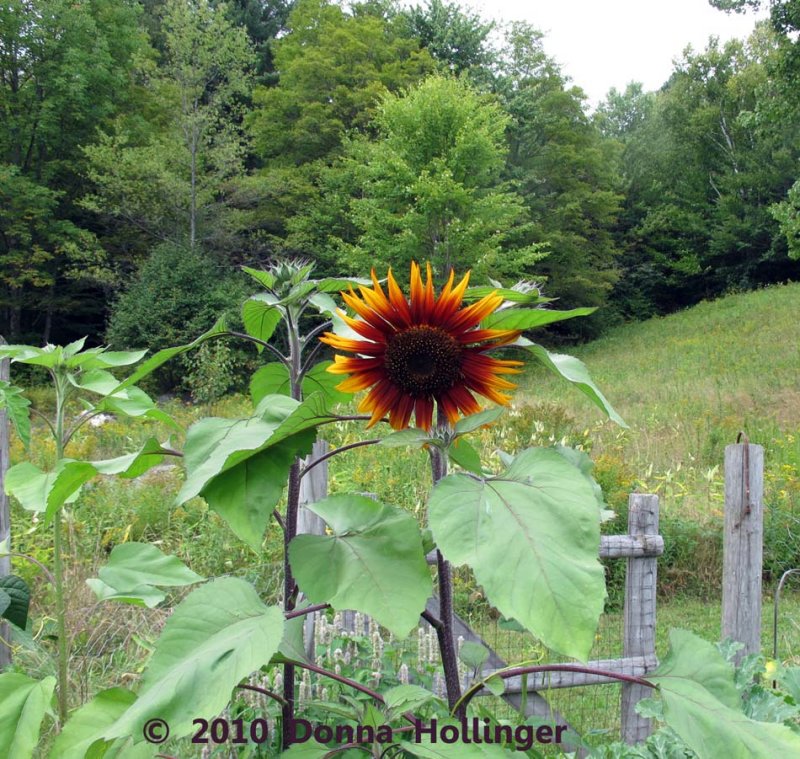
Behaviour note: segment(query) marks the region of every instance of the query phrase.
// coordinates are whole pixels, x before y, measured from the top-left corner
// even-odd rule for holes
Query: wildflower
[[[480,407],[473,393],[505,406],[511,397],[499,391],[515,388],[514,384],[499,375],[518,373],[521,362],[495,359],[485,355],[487,351],[514,342],[521,332],[515,330],[479,329],[480,322],[503,303],[502,295],[491,294],[466,307],[460,308],[469,279],[469,273],[455,286],[453,271],[439,296],[435,297],[430,264],[424,286],[419,266],[412,261],[410,295],[407,301],[389,269],[387,295],[372,270],[373,288],[360,287],[361,298],[352,290],[341,295],[360,318],[341,317],[362,339],[350,339],[327,332],[320,340],[336,349],[353,353],[355,357],[336,356],[328,372],[351,375],[336,387],[345,392],[369,391],[359,405],[359,411],[372,414],[368,426],[375,425],[387,412],[393,429],[407,428],[413,413],[417,426],[427,431],[431,428],[435,403],[452,425],[460,416],[478,413]]]

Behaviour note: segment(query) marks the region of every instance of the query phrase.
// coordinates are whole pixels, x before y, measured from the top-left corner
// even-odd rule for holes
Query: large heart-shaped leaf
[[[533,448],[520,453],[502,476],[485,480],[464,475],[453,475],[438,482],[429,499],[429,524],[438,547],[452,563],[470,565],[492,604],[506,617],[517,619],[549,647],[579,659],[587,660],[605,597],[604,571],[597,557],[600,537],[597,503],[589,483],[577,468],[552,449]]]
[[[748,717],[743,713],[740,695],[734,685],[733,671],[714,645],[686,631],[673,629],[670,633],[671,650],[658,669],[646,678],[659,686],[665,721],[699,757],[725,757],[729,759],[771,759],[775,757],[800,756],[800,736],[790,728],[782,724],[759,722]]]
[[[57,737],[47,759],[83,759],[95,743],[101,740],[104,730],[116,721],[136,700],[135,694],[123,688],[114,688],[98,693],[93,699],[82,706],[72,714],[61,732]],[[142,743],[138,749],[128,748],[132,759],[153,755],[147,753],[148,745]],[[105,751],[96,752],[105,756]]]
[[[54,677],[47,677],[39,682],[20,673],[8,672],[0,675],[0,756],[16,759],[29,759],[38,743],[41,722],[50,703],[56,681]]]
[[[184,451],[184,463],[186,467],[186,479],[176,501],[182,503],[200,493],[213,478],[265,450],[296,434],[315,427],[332,416],[325,411],[326,401],[318,394],[314,394],[301,403],[286,396],[276,395],[266,395],[258,405],[254,415],[246,419],[206,418],[189,428]]]
[[[4,608],[0,609],[0,618],[4,618],[22,630],[26,630],[30,599],[30,590],[23,579],[15,575],[5,575],[0,578],[0,594],[7,602]]]
[[[190,569],[179,559],[175,556],[163,554],[155,545],[136,542],[130,542],[115,546],[110,555],[109,560],[99,571],[100,578],[109,585],[120,590],[133,588],[144,584],[165,587],[177,587],[202,582],[204,578]]]
[[[515,344],[525,347],[532,355],[549,369],[572,383],[612,420],[619,425],[628,428],[626,424],[592,380],[587,368],[578,358],[564,354],[551,353],[543,347],[524,338],[520,338]]]
[[[290,395],[290,382],[288,370],[281,362],[273,362],[262,367],[253,374],[250,383],[250,393],[254,403],[258,405],[266,395],[273,394]],[[303,378],[301,386],[304,397],[308,397],[313,393],[317,392],[322,393],[329,403],[345,403],[351,399],[352,394],[340,391],[335,388],[341,382],[341,378],[326,371],[333,362],[325,361],[317,364],[310,369]]]
[[[261,551],[266,526],[283,492],[291,465],[298,456],[304,456],[311,452],[315,437],[314,430],[306,430],[287,439],[276,445],[249,458],[211,479],[200,493],[211,508],[223,517],[235,534],[255,551]]]
[[[162,461],[165,450],[155,438],[149,438],[137,452],[110,459],[93,462],[64,459],[60,460],[52,471],[44,472],[29,462],[22,462],[9,469],[6,474],[5,487],[7,493],[17,498],[23,507],[30,511],[45,512],[45,523],[49,521],[62,505],[76,498],[82,486],[97,474],[114,475],[130,478],[137,477]]]
[[[301,590],[315,603],[326,602],[339,609],[354,609],[368,614],[400,637],[404,637],[417,625],[432,587],[417,521],[408,513],[363,496],[346,494],[332,496],[306,507],[328,522],[332,535],[300,535],[294,538],[289,549],[291,565]]]
[[[264,342],[268,342],[282,318],[282,311],[275,305],[278,301],[276,297],[270,293],[260,293],[246,300],[242,308],[242,319],[246,332],[253,337]],[[257,345],[257,351],[263,350],[263,346]]]
[[[531,309],[511,308],[499,310],[485,317],[481,324],[482,328],[513,330],[526,330],[577,317],[589,315],[597,309],[590,307],[588,308],[578,308],[567,311],[562,311],[547,309]]]
[[[225,577],[208,583],[191,592],[177,607],[166,623],[144,674],[138,698],[102,735],[107,739],[132,736],[135,742],[141,742],[144,722],[155,715],[169,723],[171,736],[178,738],[193,732],[193,720],[199,718],[212,719],[225,708],[237,683],[268,662],[277,650],[283,635],[283,613],[279,608],[265,606],[252,586],[239,578]]]

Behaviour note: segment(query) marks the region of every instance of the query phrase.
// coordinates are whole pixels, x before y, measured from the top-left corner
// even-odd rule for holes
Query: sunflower
[[[355,357],[336,356],[328,372],[351,375],[336,387],[345,392],[369,391],[359,405],[359,411],[372,414],[368,426],[374,425],[388,412],[390,425],[395,429],[406,429],[414,413],[417,426],[427,431],[431,428],[435,403],[452,426],[461,415],[477,413],[481,409],[473,393],[505,406],[511,397],[499,391],[517,387],[499,375],[519,373],[522,362],[496,359],[485,355],[489,350],[514,342],[521,332],[514,330],[479,329],[479,323],[502,304],[503,297],[493,293],[466,307],[460,307],[469,279],[469,272],[454,286],[454,272],[436,299],[429,265],[424,286],[419,266],[412,261],[409,300],[403,294],[389,269],[387,280],[387,295],[372,270],[373,288],[359,286],[360,297],[352,290],[342,293],[343,300],[360,318],[350,318],[340,312],[341,317],[362,339],[350,339],[327,332],[320,340],[336,349],[352,353]]]

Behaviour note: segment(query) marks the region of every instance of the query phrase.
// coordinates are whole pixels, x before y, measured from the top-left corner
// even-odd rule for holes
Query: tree
[[[560,298],[564,307],[604,305],[617,276],[616,260],[619,254],[614,234],[621,202],[617,149],[613,141],[605,139],[586,114],[583,107],[584,93],[576,87],[569,87],[556,65],[543,51],[540,33],[527,24],[511,25],[495,86],[511,119],[509,126],[510,148],[508,173],[518,184],[532,221],[532,240],[549,252],[539,269],[547,278],[547,295]],[[585,336],[597,331],[600,323],[596,316],[576,326]]]
[[[132,102],[131,74],[134,58],[144,53],[147,41],[138,28],[139,10],[134,0],[97,0],[91,3],[71,3],[64,0],[13,0],[0,5],[0,163],[2,167],[3,266],[0,305],[7,310],[13,341],[36,328],[40,336],[49,339],[54,314],[69,310],[76,316],[87,309],[97,318],[96,297],[87,297],[87,287],[107,282],[111,272],[93,234],[92,224],[75,202],[84,191],[82,146],[94,140],[97,128],[105,125]]]
[[[484,22],[479,15],[464,10],[457,3],[448,3],[441,0],[428,0],[426,6],[415,5],[404,12],[412,34],[418,38],[422,47],[455,74],[470,72],[477,74],[482,67],[488,67],[491,60],[491,51],[488,38],[495,27],[495,22]]]
[[[419,42],[410,35],[401,20],[391,14],[379,3],[353,4],[349,12],[328,0],[298,0],[289,17],[287,34],[275,43],[275,65],[279,75],[278,85],[257,87],[254,93],[255,109],[249,120],[257,155],[270,167],[297,166],[330,156],[337,151],[346,132],[365,130],[373,119],[380,99],[387,92],[395,92],[415,83],[433,68],[432,58],[419,48]]]
[[[319,241],[315,248],[333,247],[341,267],[354,271],[390,265],[403,277],[411,260],[430,260],[438,271],[445,274],[451,267],[474,268],[478,279],[531,276],[533,266],[542,256],[536,247],[528,245],[524,206],[512,187],[501,179],[506,153],[505,130],[508,119],[494,99],[481,96],[464,81],[435,74],[405,94],[385,96],[374,123],[378,139],[356,138],[347,143],[343,160],[328,171],[318,209],[292,223],[295,234],[313,236],[324,213],[342,214],[347,223],[339,226],[340,238]]]
[[[167,0],[161,25],[165,49],[160,67],[146,69],[152,99],[153,121],[144,129],[129,119],[120,119],[98,143],[85,149],[90,161],[89,176],[96,190],[84,199],[85,207],[129,221],[158,239],[179,242],[185,240],[190,248],[210,242],[226,224],[222,221],[226,183],[242,174],[247,140],[242,130],[243,104],[250,90],[253,55],[245,31],[230,22],[225,4],[213,4],[206,0]]]

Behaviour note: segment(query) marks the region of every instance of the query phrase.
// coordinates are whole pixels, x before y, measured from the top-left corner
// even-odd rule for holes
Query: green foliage
[[[346,132],[365,130],[374,117],[379,100],[388,91],[395,92],[414,83],[433,67],[430,55],[420,52],[418,41],[405,31],[402,20],[393,18],[380,4],[358,4],[349,11],[327,0],[299,0],[293,7],[288,20],[288,33],[274,45],[275,67],[281,74],[276,87],[257,87],[254,92],[254,111],[249,121],[258,155],[272,165],[285,166],[297,165],[328,156],[338,148]]]
[[[228,577],[211,581],[190,593],[177,607],[166,623],[145,670],[136,701],[112,724],[104,729],[102,736],[107,739],[130,736],[137,742],[142,742],[142,724],[155,713],[167,722],[174,737],[187,735],[194,731],[193,720],[199,717],[212,719],[224,709],[236,684],[268,661],[277,650],[283,633],[283,616],[278,608],[265,606],[251,585],[237,578]]]
[[[480,481],[464,475],[448,476],[434,487],[428,504],[430,526],[439,549],[455,564],[468,564],[493,605],[505,616],[515,618],[551,648],[586,661],[605,596],[603,571],[596,554],[599,541],[599,514],[593,490],[580,472],[555,450],[529,449],[514,459],[506,471],[498,477]],[[525,588],[508,580],[521,572],[530,579]]]
[[[154,545],[132,542],[116,546],[111,552],[108,563],[100,569],[99,579],[90,579],[86,582],[100,600],[119,600],[131,603],[142,603],[151,608],[164,600],[165,595],[153,587],[179,587],[203,581],[204,578],[189,569],[176,556],[166,556]]]
[[[13,574],[0,576],[0,618],[8,620],[22,630],[26,630],[30,601],[30,590],[23,579]]]
[[[489,68],[491,61],[491,54],[488,37],[495,27],[495,22],[484,22],[479,15],[464,9],[455,3],[448,3],[441,0],[428,0],[425,6],[416,5],[404,12],[413,36],[419,39],[421,46],[453,73],[473,72],[476,76],[480,76],[480,69]]]
[[[245,30],[232,24],[227,15],[227,6],[202,0],[190,3],[179,0],[168,0],[164,6],[160,30],[163,37],[163,54],[158,68],[140,60],[148,84],[153,123],[143,130],[137,120],[128,117],[117,120],[96,143],[85,148],[93,191],[83,199],[84,207],[148,232],[155,238],[194,249],[198,245],[211,249],[224,247],[223,241],[229,242],[236,223],[225,204],[225,187],[242,175],[246,141],[242,128],[243,102],[250,92],[253,55]]]
[[[221,399],[237,384],[239,368],[236,355],[229,345],[224,342],[218,340],[201,344],[197,350],[187,356],[185,360],[189,367],[186,377],[186,381],[191,391],[193,400],[199,403],[208,403]]]
[[[39,682],[24,675],[12,672],[6,672],[0,675],[0,748],[5,756],[23,759],[30,759],[38,742],[40,725],[48,708],[55,684],[55,678],[48,677]]]
[[[132,282],[119,298],[115,306],[107,333],[109,341],[114,345],[133,345],[142,346],[154,351],[188,342],[208,328],[220,315],[232,311],[231,302],[237,302],[244,293],[243,283],[233,275],[220,275],[222,269],[197,250],[170,244],[164,244],[155,248]],[[164,389],[183,385],[185,373],[178,362],[160,372],[158,383]]]
[[[518,278],[530,273],[531,266],[542,257],[537,248],[527,245],[524,208],[518,195],[501,178],[506,150],[504,129],[508,120],[497,103],[481,95],[464,81],[434,75],[402,95],[386,95],[374,123],[379,139],[356,138],[347,143],[342,161],[323,173],[320,204],[291,223],[296,245],[312,244],[327,257],[338,256],[339,267],[353,271],[392,266],[402,279],[411,260],[430,260],[437,272],[447,272],[451,266],[475,269],[480,281],[488,276]],[[320,222],[333,213],[338,219],[320,240]]]
[[[105,729],[112,724],[132,705],[136,698],[135,694],[123,688],[113,688],[101,692],[73,713],[62,731],[57,737],[49,755],[50,759],[82,759],[87,755],[91,756],[103,750],[102,756],[115,755],[121,748],[124,756],[133,759],[147,759],[152,751],[146,743],[135,747],[130,739],[121,738],[109,745],[101,739]]]
[[[742,700],[739,692],[734,685],[732,669],[712,645],[684,631],[673,630],[670,637],[671,653],[648,678],[658,686],[663,703],[663,719],[692,749],[702,756],[710,751],[732,757],[762,757],[768,759],[777,755],[790,755],[800,750],[800,735],[785,725],[757,721],[742,713]]]
[[[368,614],[399,637],[405,637],[417,624],[432,589],[418,526],[414,518],[401,510],[358,495],[338,495],[307,505],[310,510],[324,519],[333,532],[329,535],[299,535],[290,543],[289,556],[300,587],[313,602],[326,602],[339,609],[355,609]]]

